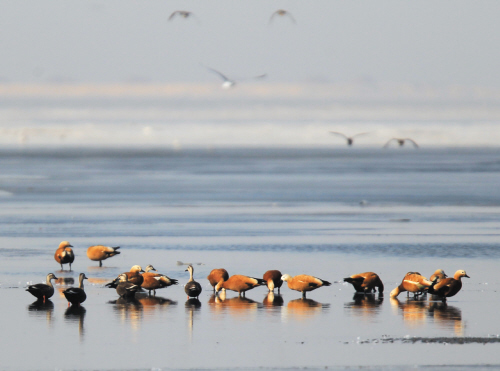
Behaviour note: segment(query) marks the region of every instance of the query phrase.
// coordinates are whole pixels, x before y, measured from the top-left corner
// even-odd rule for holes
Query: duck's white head
[[[282,274],[281,280],[287,282],[293,278],[288,274],[284,274],[283,276]]]

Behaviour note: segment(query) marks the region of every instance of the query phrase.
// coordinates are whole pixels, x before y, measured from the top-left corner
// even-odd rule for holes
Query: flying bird
[[[399,145],[400,147],[404,146],[405,142],[409,142],[412,143],[415,148],[419,148],[418,144],[412,139],[410,138],[391,138],[383,147],[383,148],[387,148],[392,141],[396,141]]]
[[[206,67],[208,70],[216,74],[223,79],[222,88],[227,89],[234,87],[237,83],[238,82],[234,80],[229,78],[225,75],[219,71],[216,70],[210,67]],[[256,76],[255,75],[254,79],[259,79],[264,78],[268,75],[267,74],[264,74]]]
[[[208,67],[207,67],[209,70],[216,74],[224,80],[222,84],[222,88],[227,89],[234,87],[236,85],[236,81],[230,79],[226,76],[220,72],[212,68]]]
[[[192,12],[179,10],[177,11],[175,11],[169,16],[168,21],[171,21],[177,16],[187,19],[187,18],[191,17],[195,18],[194,14]]]
[[[278,9],[273,13],[272,14],[269,20],[269,24],[271,24],[271,23],[276,16],[280,16],[282,17],[286,16],[290,18],[293,23],[295,24],[297,23],[293,16],[292,16],[290,12],[287,11],[282,9]]]
[[[368,134],[367,132],[361,133],[356,134],[350,137],[349,137],[342,133],[338,132],[330,131],[331,134],[334,135],[340,136],[347,140],[347,144],[348,146],[352,146],[353,142],[355,137],[364,135]]]

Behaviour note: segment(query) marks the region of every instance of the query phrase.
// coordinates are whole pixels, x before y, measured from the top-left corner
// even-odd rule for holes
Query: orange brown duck
[[[170,278],[163,274],[157,273],[153,273],[150,271],[157,271],[152,265],[148,265],[145,270],[145,273],[142,273],[143,281],[141,285],[144,289],[149,291],[150,296],[152,290],[156,296],[156,290],[178,284],[178,280]]]
[[[436,283],[441,281],[443,279],[448,277],[442,269],[438,269],[431,275],[429,280],[432,282],[436,281]]]
[[[403,279],[400,285],[391,291],[390,296],[391,298],[395,298],[402,292],[408,291],[408,297],[411,291],[416,296],[421,294],[429,288],[433,284],[428,279],[417,272],[408,272]]]
[[[289,288],[293,290],[300,291],[302,294],[302,298],[305,299],[306,297],[306,292],[311,291],[323,286],[329,286],[332,284],[325,280],[312,276],[303,274],[292,277],[288,274],[284,274],[281,278],[282,280],[287,282]]]
[[[283,284],[283,280],[281,279],[282,275],[280,271],[278,270],[268,270],[268,271],[264,273],[263,278],[270,292],[274,292],[274,289],[277,288],[278,290],[278,294],[280,294],[280,288]]]
[[[364,273],[356,274],[349,276],[351,277],[344,278],[344,282],[347,282],[352,284],[357,293],[367,293],[376,292],[377,287],[380,294],[384,292],[384,286],[380,278],[376,273],[372,272],[366,272]]]
[[[229,290],[233,291],[238,292],[239,296],[245,297],[245,292],[261,285],[265,285],[265,281],[262,279],[250,277],[242,275],[233,275],[226,281],[219,281],[215,288],[217,293],[222,290]]]
[[[221,282],[227,281],[229,278],[228,271],[222,268],[218,268],[220,269],[213,269],[207,277],[213,289],[214,294],[216,291],[216,286]]]
[[[120,252],[116,251],[120,248],[119,246],[115,247],[111,247],[100,245],[96,245],[94,246],[90,246],[87,250],[87,255],[90,260],[95,261],[99,261],[99,267],[102,267],[102,261],[114,256],[118,254],[120,254]]]
[[[54,260],[61,265],[61,270],[63,270],[63,264],[69,264],[70,272],[71,270],[71,265],[73,262],[75,258],[73,250],[71,249],[72,245],[67,241],[62,241],[59,246],[54,255]]]
[[[455,295],[460,291],[462,287],[462,283],[461,279],[462,277],[471,278],[466,274],[465,270],[459,270],[455,272],[455,273],[453,278],[445,278],[438,282],[433,282],[431,287],[429,289],[429,293],[441,297],[443,302],[445,302],[447,297],[451,297]]]

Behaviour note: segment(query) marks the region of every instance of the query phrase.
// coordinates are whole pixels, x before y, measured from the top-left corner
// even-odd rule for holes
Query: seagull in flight
[[[186,19],[190,17],[191,17],[195,18],[193,13],[189,11],[178,10],[176,11],[175,11],[169,16],[168,21],[172,21],[174,17],[178,16]]]
[[[397,143],[400,147],[404,146],[405,142],[409,142],[413,144],[414,148],[419,148],[418,144],[412,139],[410,138],[391,138],[383,147],[383,148],[387,148],[392,141],[396,141]]]
[[[227,89],[234,87],[236,85],[237,81],[234,80],[229,78],[225,75],[219,71],[216,70],[210,67],[206,67],[208,70],[216,74],[223,79],[222,88]],[[268,75],[267,74],[264,74],[253,77],[256,79],[264,78]]]
[[[367,132],[359,133],[349,137],[342,133],[338,132],[330,131],[330,134],[339,136],[343,137],[346,141],[348,146],[352,146],[353,142],[355,137],[364,135],[368,134]]]
[[[269,25],[277,15],[282,17],[286,16],[290,18],[293,23],[295,24],[297,23],[293,16],[292,16],[290,12],[287,11],[282,9],[278,9],[273,13],[272,14],[269,20]]]

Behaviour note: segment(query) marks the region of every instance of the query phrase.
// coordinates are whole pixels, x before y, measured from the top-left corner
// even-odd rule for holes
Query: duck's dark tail
[[[362,284],[364,280],[364,278],[362,277],[355,278],[347,277],[348,278],[344,278],[343,281],[346,282],[353,284]]]
[[[325,280],[321,279],[320,279],[322,282],[322,286],[330,286],[331,284],[331,283]]]
[[[266,281],[262,279],[258,278],[252,277],[253,279],[257,280],[259,286],[260,285],[266,285]]]

